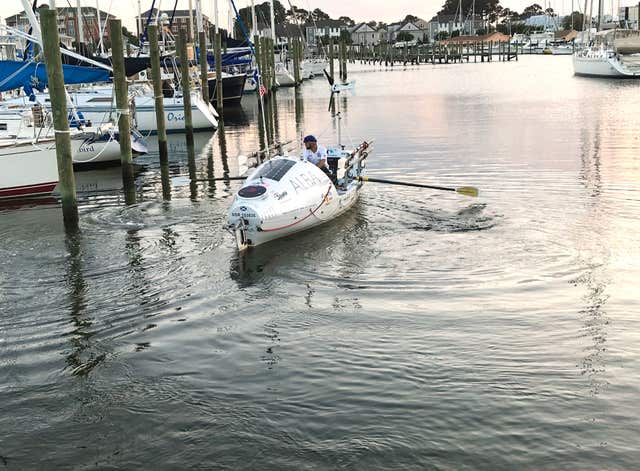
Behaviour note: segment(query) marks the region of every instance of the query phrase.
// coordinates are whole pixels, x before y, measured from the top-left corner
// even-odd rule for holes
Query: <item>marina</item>
[[[640,277],[640,198],[639,81],[588,78],[574,71],[576,55],[523,54],[508,44],[436,46],[426,55],[408,47],[380,53],[331,42],[328,54],[302,57],[302,41],[291,40],[292,56],[281,55],[267,37],[256,38],[255,58],[223,72],[184,60],[192,52],[185,35],[176,35],[172,63],[191,63],[189,68],[163,66],[161,47],[150,49],[147,91],[132,95],[137,79],[125,83],[125,55],[113,56],[113,84],[67,87],[69,110],[57,116],[70,130],[60,129],[51,116],[34,125],[58,106],[55,92],[38,92],[36,109],[22,98],[6,97],[0,109],[0,165],[4,170],[0,185],[0,222],[0,469],[446,469],[633,469],[638,459],[636,403],[640,393],[637,284]],[[56,164],[56,143],[64,133],[75,156],[89,131],[107,123],[117,165],[83,170],[67,155],[65,175]],[[69,222],[68,189],[71,178],[78,220]],[[38,158],[18,169],[17,154],[34,152]],[[232,76],[240,79],[231,94],[219,79]],[[102,98],[100,116],[89,109],[91,97]],[[136,115],[148,109],[143,133]],[[223,57],[213,37],[211,55]],[[251,93],[240,93],[256,78]]]

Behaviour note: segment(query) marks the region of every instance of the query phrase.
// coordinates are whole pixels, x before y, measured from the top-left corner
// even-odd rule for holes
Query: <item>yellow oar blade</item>
[[[456,189],[456,192],[467,196],[473,197],[477,197],[479,193],[478,189],[474,187],[461,187]]]

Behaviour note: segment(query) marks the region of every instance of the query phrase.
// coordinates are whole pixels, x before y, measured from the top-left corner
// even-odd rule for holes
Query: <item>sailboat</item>
[[[574,73],[579,76],[609,78],[640,78],[640,31],[618,28],[603,30],[603,0],[599,0],[598,11],[597,32],[591,38],[591,21],[589,21],[589,27],[585,45],[577,50],[573,57]]]

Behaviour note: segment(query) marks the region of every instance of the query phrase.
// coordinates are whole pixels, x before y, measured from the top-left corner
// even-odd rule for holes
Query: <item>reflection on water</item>
[[[298,146],[301,133],[313,133],[329,146],[338,139],[327,110],[329,91],[324,80],[307,81],[298,89],[279,90],[259,115],[256,96],[244,98],[241,109],[225,108],[225,124],[216,132],[195,133],[193,149],[182,135],[168,135],[168,166],[161,168],[155,137],[149,139],[150,154],[136,158],[135,203],[126,205],[119,168],[76,173],[80,206],[80,233],[65,235],[59,204],[0,208],[0,249],[0,431],[0,464],[17,469],[51,468],[178,469],[202,467],[288,469],[446,469],[581,468],[633,469],[637,460],[637,400],[640,391],[637,281],[640,271],[636,215],[640,213],[638,83],[579,80],[571,75],[571,58],[524,57],[516,63],[444,65],[388,70],[349,68],[359,93],[340,95],[345,141],[376,138],[376,150],[368,160],[369,175],[443,186],[479,186],[480,199],[427,190],[366,184],[355,208],[333,222],[240,254],[224,228],[227,208],[240,182],[209,179],[239,174],[245,162],[237,158],[265,147],[264,136]]]

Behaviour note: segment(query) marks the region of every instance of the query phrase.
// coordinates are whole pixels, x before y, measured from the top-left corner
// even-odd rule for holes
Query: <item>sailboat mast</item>
[[[218,0],[214,0],[214,8],[215,28],[215,33],[218,34],[219,30],[219,17]]]
[[[274,0],[270,0],[270,13],[272,38],[274,41],[274,46],[276,42],[275,26],[274,9]]]
[[[189,35],[190,33],[189,41],[194,44],[195,44],[194,22],[193,21],[193,5],[192,0],[189,0]]]
[[[603,18],[604,0],[599,0],[598,5],[598,31],[601,31],[603,26]]]
[[[462,22],[462,0],[459,0],[459,22],[460,26],[459,35],[462,36],[464,35],[464,28]]]
[[[77,33],[78,43],[82,43],[84,42],[83,25],[81,9],[81,0],[77,0],[76,5],[77,26],[78,30]]]

